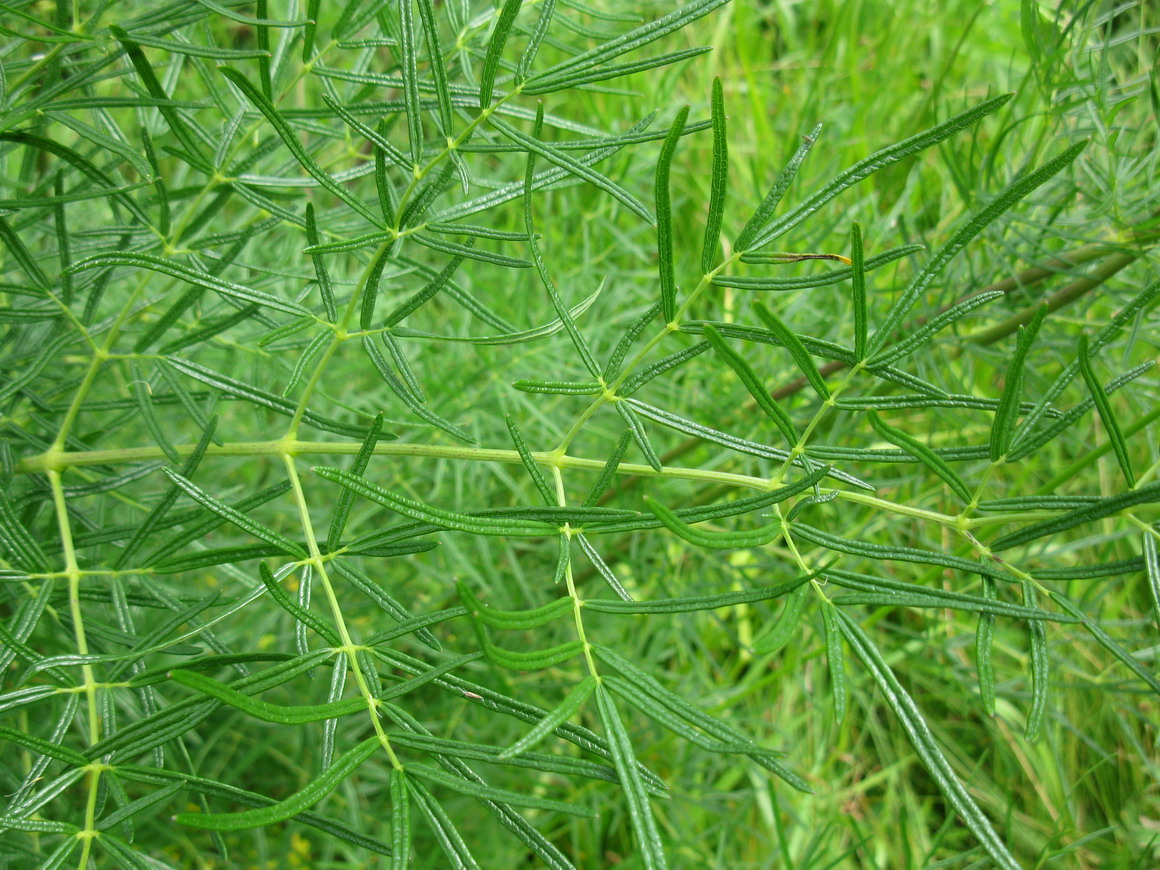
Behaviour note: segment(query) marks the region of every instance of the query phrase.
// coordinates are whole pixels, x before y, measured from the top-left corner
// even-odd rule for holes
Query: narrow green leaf
[[[342,755],[320,776],[293,796],[268,807],[234,813],[180,813],[173,818],[177,823],[199,828],[220,831],[230,831],[269,826],[293,817],[317,803],[354,772],[380,745],[378,737],[369,737]]]
[[[1088,338],[1081,334],[1078,346],[1078,360],[1081,373],[1093,400],[1123,474],[1130,488],[1134,488],[1136,482],[1125,440],[1121,429],[1102,386],[1095,376],[1091,363]]]
[[[481,620],[473,620],[478,638],[485,654],[494,663],[505,669],[519,671],[540,670],[555,666],[574,657],[583,651],[584,645],[579,639],[554,646],[531,651],[514,651],[498,647],[491,640]]]
[[[478,870],[479,866],[472,856],[465,842],[444,810],[422,783],[409,777],[406,781],[408,790],[415,799],[415,803],[426,818],[427,822],[453,870]]]
[[[334,559],[330,563],[338,573],[365,595],[380,609],[400,623],[399,629],[407,628],[402,634],[414,632],[417,639],[437,651],[442,650],[442,646],[434,635],[424,626],[414,626],[410,612],[398,601],[388,593],[368,575],[358,570],[343,559]]]
[[[754,309],[760,318],[783,346],[789,351],[795,362],[813,388],[823,400],[830,398],[830,392],[807,349],[795,333],[762,304],[759,302],[754,304]]]
[[[508,759],[516,757],[533,748],[548,735],[555,732],[558,726],[568,720],[581,708],[597,687],[597,677],[589,675],[572,689],[563,701],[513,744],[498,755],[498,759]]]
[[[154,412],[154,407],[152,401],[152,388],[142,372],[139,362],[135,359],[130,361],[130,389],[136,401],[138,410],[146,427],[154,441],[169,460],[175,464],[181,463],[181,457],[161,427]]]
[[[475,517],[430,506],[390,492],[337,468],[321,466],[314,468],[315,473],[325,479],[338,483],[360,495],[406,516],[444,528],[484,535],[541,537],[555,535],[559,531],[555,525],[545,522],[487,517]]]
[[[515,806],[520,806],[584,817],[596,818],[596,812],[571,802],[553,800],[519,792],[494,787],[468,780],[441,769],[419,764],[409,764],[406,768],[409,776],[418,777],[450,789],[479,799],[500,802]]]
[[[653,816],[638,768],[631,741],[612,699],[605,688],[598,684],[595,688],[597,707],[606,732],[615,767],[625,793],[632,825],[637,841],[637,846],[643,866],[649,870],[663,870],[668,866],[663,843]]]
[[[999,462],[1005,458],[1013,435],[1021,397],[1024,378],[1026,356],[1047,313],[1047,306],[1043,305],[1038,311],[1034,319],[1025,327],[1020,326],[1016,349],[1009,363],[1005,378],[1004,388],[995,415],[990,437],[990,458],[992,462]]]
[[[1145,531],[1143,537],[1144,564],[1151,594],[1158,628],[1160,628],[1160,555],[1155,534],[1150,531]]]
[[[0,214],[0,237],[16,262],[40,290],[47,290],[51,288],[52,284],[39,265],[36,258],[28,250],[14,229],[4,216]]]
[[[1004,870],[1017,870],[1021,866],[1010,853],[984,813],[975,802],[936,743],[921,712],[911,697],[901,685],[881,654],[858,625],[845,612],[838,610],[836,614],[838,626],[846,638],[851,648],[871,673],[888,704],[894,712],[923,764],[934,778],[939,789],[993,861]]]
[[[601,393],[604,387],[598,382],[573,382],[529,380],[523,379],[512,382],[512,387],[523,392],[538,394],[567,395],[597,395]]]
[[[403,86],[411,163],[418,166],[422,159],[424,142],[423,138],[417,54],[414,19],[413,0],[400,0],[399,6]]]
[[[327,318],[332,322],[337,321],[337,309],[333,293],[333,286],[326,266],[324,257],[320,254],[311,254],[311,259]],[[308,245],[312,247],[319,245],[320,241],[315,215],[314,203],[307,203],[305,215]]]
[[[713,276],[714,285],[746,290],[780,292],[833,285],[852,278],[854,271],[853,265],[811,276],[787,278],[761,277],[733,277]],[[864,271],[868,272],[925,249],[923,245],[909,245],[888,250],[864,260]],[[759,253],[743,254],[741,258],[742,263],[766,264],[765,255]],[[780,256],[776,262],[786,262]]]
[[[511,415],[505,415],[506,424],[514,444],[524,466],[546,504],[555,505],[557,501],[555,494],[549,486],[524,439],[518,430]]]
[[[66,272],[74,274],[91,269],[112,266],[129,266],[146,269],[173,277],[203,289],[208,289],[239,301],[261,305],[281,312],[298,315],[309,315],[310,311],[297,303],[281,299],[261,291],[222,280],[200,270],[158,256],[134,252],[125,252],[112,254],[101,254],[86,258],[71,265]]]
[[[750,243],[734,246],[741,250],[754,250],[785,234],[838,195],[876,172],[913,154],[939,143],[1005,105],[1015,95],[1008,93],[985,101],[933,127],[870,155],[841,173],[796,208],[764,229]]]
[[[841,724],[844,720],[847,708],[847,689],[845,669],[845,656],[841,632],[836,623],[836,618],[833,607],[828,603],[824,603],[821,607],[823,622],[823,630],[827,653],[827,663],[834,706],[834,714],[835,724]]]
[[[213,497],[181,475],[167,468],[161,469],[170,480],[192,499],[218,516],[257,538],[278,547],[298,559],[307,559],[307,553],[298,545],[279,533],[261,524],[235,509]]]
[[[908,547],[894,546],[872,543],[840,536],[797,522],[793,527],[792,534],[831,550],[864,557],[877,562],[888,560],[934,565],[964,572],[968,574],[977,573],[1007,581],[1015,579],[1000,569],[984,562],[979,562],[947,553]]]
[[[617,390],[617,395],[623,398],[629,397],[650,381],[663,374],[682,365],[708,350],[711,346],[707,341],[698,343],[672,353],[640,370],[620,386]]]
[[[304,331],[309,328],[317,322],[314,318],[308,315],[303,315],[302,317],[269,331],[257,341],[257,346],[263,348]]]
[[[165,364],[195,380],[247,402],[292,418],[297,411],[296,403],[221,374],[198,364],[183,359],[170,357],[165,360]],[[301,416],[302,421],[319,429],[354,438],[362,438],[366,432],[362,428],[330,419],[307,409]],[[380,439],[394,439],[394,435],[382,434]]]
[[[49,364],[57,360],[59,351],[79,338],[74,332],[66,331],[43,344],[40,350],[29,364],[16,377],[9,377],[5,382],[0,380],[0,401],[4,401],[26,389],[29,385],[35,381]]]
[[[439,239],[418,233],[412,233],[411,238],[416,242],[430,249],[457,257],[466,258],[507,268],[532,268],[532,263],[524,259],[512,257],[494,252],[476,248],[471,244],[463,245],[443,239]]]
[[[225,684],[196,672],[178,669],[172,672],[172,680],[198,692],[221,701],[257,719],[280,724],[295,725],[342,717],[367,710],[367,701],[362,698],[351,698],[326,704],[290,706],[270,703],[238,692]]]
[[[573,89],[592,83],[606,81],[657,69],[699,56],[711,51],[712,47],[698,47],[671,52],[662,55],[625,63],[584,69],[536,80],[534,83],[526,83],[522,89],[522,93],[530,95],[539,95]]]
[[[376,251],[371,262],[366,269],[356,293],[360,296],[360,329],[369,330],[374,327],[374,312],[380,289],[381,280],[387,263],[390,258],[394,245],[392,240],[387,240],[382,243]]]
[[[980,612],[976,630],[976,667],[981,699],[984,711],[989,716],[995,716],[996,706],[996,688],[992,655],[994,634],[995,614],[986,612]],[[982,597],[991,600],[997,599],[997,591],[993,579],[985,576],[982,579]]]
[[[585,499],[583,503],[584,508],[596,505],[601,497],[607,490],[614,478],[632,437],[630,432],[625,432],[621,436]]]
[[[528,150],[524,187],[524,213],[529,249],[538,274],[548,293],[551,301],[579,356],[586,369],[595,377],[599,378],[599,370],[584,338],[577,328],[548,271],[536,241],[532,208],[532,197],[536,151]],[[535,130],[537,137],[542,126],[543,108],[541,103],[537,108],[537,115]]]
[[[474,444],[476,439],[462,429],[446,420],[423,404],[399,378],[393,371],[377,347],[372,336],[366,335],[362,340],[363,347],[375,368],[393,391],[417,417],[467,443]]]
[[[855,359],[859,363],[865,361],[867,356],[868,326],[869,322],[866,280],[866,265],[860,224],[854,221],[851,231],[851,253],[852,293],[854,309]]]
[[[384,156],[397,166],[409,173],[413,173],[415,166],[381,133],[362,123],[357,116],[329,95],[325,93],[321,95],[326,105],[336,113],[344,122],[374,145],[378,149],[382,151]]]
[[[969,503],[972,497],[969,489],[955,470],[929,447],[901,430],[886,424],[872,409],[868,414],[868,418],[878,435],[914,456],[944,481],[964,503]]]
[[[718,355],[722,357],[742,382],[760,409],[772,419],[792,447],[798,444],[798,434],[790,418],[760,381],[755,373],[745,360],[727,344],[712,324],[704,324],[704,334]]]
[[[777,620],[768,632],[756,639],[753,645],[754,653],[761,655],[776,654],[788,643],[801,620],[801,616],[810,588],[804,584],[789,594]]]
[[[489,124],[512,141],[523,147],[531,154],[538,155],[579,178],[592,184],[611,196],[649,223],[653,223],[653,217],[638,199],[602,174],[560,150],[534,136],[529,136],[494,115],[488,117]]]
[[[694,0],[689,3],[652,22],[643,25],[556,65],[531,79],[532,82],[564,75],[576,71],[591,68],[634,50],[679,30],[724,4],[728,0]]]
[[[393,768],[390,774],[391,826],[392,842],[391,870],[405,870],[409,867],[412,836],[410,813],[410,796],[406,771],[402,768]]]
[[[448,138],[452,137],[453,111],[443,58],[444,56],[438,34],[438,25],[432,0],[418,0],[419,10],[429,60],[428,67],[433,81],[439,120],[444,136]]]
[[[873,366],[889,365],[910,354],[929,341],[939,332],[962,318],[973,310],[1005,296],[1002,291],[987,291],[968,297],[928,320],[920,327],[907,333],[901,340],[887,347],[874,356],[868,363]]]
[[[312,61],[317,30],[317,20],[321,5],[321,0],[307,0],[306,15],[306,20],[304,28],[301,59],[303,64],[308,64]]]
[[[617,614],[677,613],[708,610],[773,599],[794,591],[810,579],[807,575],[782,584],[716,595],[666,599],[655,601],[623,601],[599,599],[585,599],[582,603],[584,609],[602,613]]]
[[[782,534],[782,523],[780,519],[756,529],[742,531],[722,532],[708,532],[697,529],[683,522],[677,514],[659,502],[646,495],[645,503],[658,519],[670,530],[683,539],[697,546],[714,549],[726,549],[756,547],[770,543]]]
[[[633,601],[633,596],[626,590],[613,570],[604,560],[584,534],[577,534],[575,537],[578,544],[597,572],[604,581],[622,601]]]
[[[802,137],[803,141],[778,176],[760,205],[738,236],[734,246],[735,250],[746,251],[761,246],[754,243],[758,235],[770,221],[776,208],[792,183],[806,157],[817,141],[823,126],[819,124],[813,128],[810,134]]]
[[[289,596],[270,570],[265,561],[259,563],[259,575],[261,581],[277,604],[289,613],[294,619],[296,623],[313,630],[332,647],[341,647],[343,643],[338,633],[315,614],[301,605]]]
[[[1032,699],[1025,726],[1025,738],[1030,742],[1034,742],[1039,736],[1047,706],[1050,671],[1047,642],[1046,629],[1042,621],[1029,621],[1027,627],[1029,636],[1032,689]],[[1025,606],[1033,609],[1037,603],[1036,590],[1029,580],[1024,578],[1021,583]]]
[[[936,252],[907,286],[873,336],[867,350],[868,356],[874,357],[892,337],[921,296],[952,259],[985,228],[1007,211],[1025,196],[1053,177],[1073,162],[1087,145],[1087,139],[1072,146],[1039,168],[1016,180],[1002,193],[977,212],[953,234],[951,238]]]
[[[394,309],[383,321],[385,327],[389,328],[395,326],[446,287],[465,257],[457,255],[424,287],[405,302]],[[468,246],[475,242],[469,239]]]
[[[481,603],[464,581],[458,580],[456,584],[461,599],[469,610],[472,616],[493,627],[506,630],[524,630],[539,627],[564,616],[574,608],[573,600],[569,597],[563,597],[539,608],[515,611],[507,611],[489,607]]]
[[[334,335],[330,330],[319,332],[302,352],[297,359],[281,395],[289,396],[296,388],[306,373],[310,365],[322,350],[335,342]]]
[[[505,0],[488,43],[488,47],[484,61],[480,81],[479,106],[481,110],[485,110],[490,106],[494,84],[503,50],[517,15],[522,5],[522,0]]]
[[[395,336],[482,345],[506,345],[530,342],[556,334],[563,329],[587,352],[587,345],[576,329],[574,319],[588,310],[597,299],[604,288],[603,282],[595,292],[570,309],[564,309],[567,313],[567,321],[559,319],[547,324],[529,329],[488,336],[460,336],[440,335],[404,328],[398,328],[391,330]],[[553,299],[554,305],[557,301],[563,308],[563,303],[557,292]],[[551,292],[555,292],[554,283],[551,287]]]
[[[266,118],[284,144],[304,170],[324,188],[344,202],[373,225],[382,226],[383,222],[380,216],[326,172],[302,146],[295,132],[273,103],[253,85],[245,75],[229,67],[219,67],[219,71],[242,92],[245,96]]]
[[[345,488],[340,495],[333,513],[326,540],[326,546],[331,551],[338,549],[347,523],[354,498],[354,492]],[[374,419],[362,444],[351,465],[351,474],[360,477],[364,474],[379,439],[383,425],[383,415],[380,411]]]
[[[1160,694],[1160,680],[1135,656],[1125,649],[1105,632],[1098,622],[1090,617],[1060,592],[1053,592],[1051,598],[1071,615],[1077,618],[1096,641],[1124,664],[1155,693]]]
[[[636,320],[632,324],[618,342],[603,371],[603,379],[607,382],[612,380],[619,374],[621,365],[629,349],[643,330],[650,324],[662,307],[662,303],[658,301],[651,306]]]
[[[655,191],[658,258],[662,314],[667,324],[675,321],[677,308],[674,264],[672,219],[669,180],[672,158],[687,121],[689,108],[686,104],[677,114],[662,147],[656,168]]]
[[[614,407],[625,423],[632,438],[648,464],[653,470],[659,473],[662,469],[662,464],[659,457],[648,438],[646,431],[631,406],[624,401],[615,401]]]
[[[667,411],[630,398],[625,401],[638,413],[669,428],[715,443],[738,452],[783,462],[792,458],[791,454],[787,451],[737,437],[686,419]],[[873,486],[845,472],[831,468],[826,471],[828,476],[869,491],[875,491]],[[803,457],[796,457],[791,463],[796,467],[809,468]]]
[[[50,741],[44,740],[22,731],[0,726],[0,738],[16,744],[33,753],[57,759],[76,766],[83,766],[88,763],[88,759],[80,753]]]
[[[48,562],[43,550],[21,521],[14,510],[3,487],[0,487],[0,542],[12,563],[21,567],[30,572],[47,570]]]
[[[1145,504],[1160,501],[1160,482],[1154,482],[1130,491],[1101,499],[1089,505],[1070,511],[1062,516],[1042,521],[1000,537],[991,544],[991,549],[997,551],[1012,548],[1049,535],[1054,535],[1083,524],[1093,522],[1139,504]]]
[[[126,31],[115,25],[110,25],[109,30],[120,43],[149,94],[159,101],[157,105],[158,110],[194,165],[203,171],[211,172],[212,166],[203,149],[201,141],[193,134],[189,127],[173,105],[141,49]]]
[[[522,84],[527,80],[533,63],[549,29],[556,6],[556,0],[543,0],[537,20],[530,33],[524,50],[517,64],[515,75],[516,82]]]
[[[183,530],[163,543],[151,554],[143,560],[145,565],[151,566],[162,563],[193,541],[198,540],[225,523],[226,519],[211,511],[195,509],[193,513],[179,518],[184,526]],[[234,509],[244,513],[283,495],[291,489],[290,481],[282,481],[243,498],[234,505]],[[163,528],[172,527],[168,520]],[[180,487],[173,486],[180,493]]]
[[[836,569],[824,571],[826,577],[836,585],[863,591],[867,594],[844,595],[833,599],[834,603],[843,605],[868,604],[880,606],[941,608],[984,613],[1027,621],[1051,621],[1063,623],[1077,622],[1071,615],[1053,613],[1039,608],[1013,604],[985,595],[981,596],[893,580],[881,577],[873,577]]]

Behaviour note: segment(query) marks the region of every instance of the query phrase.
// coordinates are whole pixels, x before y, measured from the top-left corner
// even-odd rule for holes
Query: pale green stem
[[[378,710],[378,704],[362,671],[357,654],[360,647],[353,642],[338,599],[325,567],[325,562],[320,551],[293,456],[283,452],[283,459],[293,491],[310,556],[310,564],[317,571],[331,610],[332,616],[343,644],[341,651],[347,658],[360,692],[366,701],[372,725],[381,744],[395,769],[402,769],[402,765],[396,755],[382,726]]]

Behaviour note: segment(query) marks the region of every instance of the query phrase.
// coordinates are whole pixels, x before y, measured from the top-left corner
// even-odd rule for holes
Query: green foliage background
[[[499,7],[403,1],[412,14],[421,91],[399,87],[407,65],[400,3],[113,4],[13,3],[1,8],[0,209],[4,209],[0,333],[2,693],[0,859],[10,866],[391,866],[410,849],[414,866],[602,866],[759,867],[1043,865],[1146,868],[1160,860],[1156,751],[1157,537],[1156,221],[1157,13],[1146,4],[731,2],[614,64],[708,45],[713,51],[616,79],[510,99],[512,135],[486,120],[462,150],[471,192],[444,152],[443,112],[458,132],[473,124]],[[853,282],[755,292],[760,278],[803,279],[843,267],[836,262],[738,263],[697,291],[714,180],[713,79],[720,78],[729,156],[720,263],[790,157],[824,125],[774,219],[782,218],[849,165],[1005,92],[1009,103],[941,143],[886,167],[819,208],[775,245],[784,251],[853,256],[855,222],[869,257],[909,244],[927,247],[867,274],[869,334],[896,313],[905,336],[960,298],[1000,290],[897,364],[915,379],[903,384],[858,371],[833,409],[811,387],[759,303],[806,342],[830,389],[845,383],[856,332]],[[539,98],[546,141],[616,138],[655,111],[648,133],[597,165],[597,184],[569,174],[531,197],[536,247],[599,366],[662,292],[657,229],[625,203],[656,213],[670,192],[676,304],[697,295],[675,332],[655,316],[626,357],[640,369],[706,338],[714,346],[649,381],[634,398],[762,447],[792,447],[746,389],[746,365],[784,411],[806,455],[874,486],[829,478],[749,517],[664,512],[739,501],[778,484],[787,466],[615,411],[599,394],[554,395],[515,381],[592,382],[536,268],[528,242],[521,186]],[[423,191],[378,148],[388,185],[376,184],[376,135],[413,161],[418,128],[432,173],[453,167],[433,213],[512,184],[510,201],[466,219],[487,229],[323,254],[337,310],[328,313],[305,226],[310,202],[320,245],[364,236]],[[578,540],[562,577],[554,515],[514,446],[509,417],[552,496],[580,505],[627,428],[641,433],[599,503],[670,527],[617,532],[618,515],[576,514],[604,568],[638,602],[697,599],[686,612],[627,615]],[[533,73],[672,11],[670,5],[559,2]],[[907,308],[892,307],[938,248],[1019,180],[1086,140],[1082,153],[983,229]],[[571,718],[613,744],[595,753],[550,735],[523,768],[494,761],[593,672],[610,677]],[[350,464],[379,412],[385,433],[364,477],[393,496],[354,497],[343,534],[327,539],[346,490],[335,482]],[[525,2],[505,47],[491,103],[503,99],[544,3]],[[404,319],[393,346],[372,337],[457,254],[467,254],[447,285]],[[997,461],[1017,417],[1055,435],[1018,462]],[[817,575],[792,595],[709,608],[712,598],[792,581],[804,567]],[[263,804],[270,824],[210,833],[195,818]],[[881,692],[889,668],[921,711],[930,734],[908,737],[905,709]],[[439,104],[426,15],[438,23],[453,100]],[[221,686],[290,662],[303,666],[240,698]],[[1007,607],[1042,608],[1059,621],[979,616],[992,590]],[[193,285],[168,262],[231,282],[174,307]],[[358,699],[402,687],[394,709],[374,722]],[[384,253],[376,307],[360,325],[365,277]],[[526,805],[514,836],[480,801]],[[632,756],[667,785],[667,801],[634,784]],[[418,669],[442,666],[469,683],[404,683]],[[649,676],[693,708],[640,703],[650,686]],[[496,714],[489,691],[537,709],[523,720]],[[1072,376],[1036,424],[1025,417],[1067,370]],[[737,537],[784,518],[805,537],[759,536]],[[547,325],[532,341],[443,341],[528,330]],[[434,614],[428,636],[393,631],[407,617]],[[960,792],[926,760],[933,744],[963,784]],[[564,603],[550,622],[501,614]],[[947,555],[1021,582],[986,583]],[[289,150],[276,125],[286,124],[317,173]],[[683,105],[695,130],[664,142]],[[990,821],[997,839],[981,844],[970,812]],[[453,531],[408,532],[408,516]],[[667,186],[656,182],[663,151],[672,153]],[[742,326],[765,330],[765,341],[739,341]],[[1106,399],[1097,385],[1132,376]],[[463,608],[489,607],[490,628]],[[316,15],[317,27],[272,25]],[[324,96],[355,112],[359,131]],[[929,385],[961,398],[935,402]]]

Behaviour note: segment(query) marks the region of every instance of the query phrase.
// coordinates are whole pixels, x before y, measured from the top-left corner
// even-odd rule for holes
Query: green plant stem
[[[565,578],[567,591],[573,602],[573,612],[574,622],[578,638],[583,645],[583,651],[589,674],[599,680],[600,678],[586,633],[582,613],[583,602],[577,592],[570,557],[565,565]],[[567,502],[561,469],[559,465],[553,465],[551,469],[555,488],[557,503],[561,507],[566,506]],[[570,543],[573,533],[569,523],[564,523],[564,534],[568,541],[566,545],[570,547]]]
[[[59,470],[50,470],[47,474],[52,491],[54,507],[64,556],[68,582],[69,608],[77,654],[83,657],[89,655],[89,651],[80,599],[81,574],[76,556],[67,505]],[[86,803],[84,827],[77,835],[83,842],[78,866],[79,870],[87,868],[91,852],[93,839],[97,836],[96,815],[98,791],[103,765],[93,763],[89,768],[87,778],[88,793]],[[97,685],[92,666],[86,663],[81,666],[83,683],[82,688],[86,697],[88,731],[87,738],[90,746],[100,741],[101,732],[97,693]]]
[[[380,743],[387,754],[394,769],[401,770],[402,765],[395,753],[388,737],[382,727],[378,710],[378,703],[371,690],[358,660],[359,646],[354,643],[345,620],[340,603],[329,578],[310,518],[308,507],[292,454],[283,453],[283,460],[291,484],[310,556],[309,564],[317,571],[330,607],[333,619],[343,644],[341,651],[347,658],[360,692],[366,702],[372,725]]]

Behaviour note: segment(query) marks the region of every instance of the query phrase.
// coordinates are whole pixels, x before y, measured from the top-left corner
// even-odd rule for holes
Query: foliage
[[[250,3],[175,0],[159,7],[6,5],[0,104],[2,302],[0,731],[16,764],[4,770],[3,857],[16,866],[238,866],[310,856],[311,865],[511,866],[531,855],[539,866],[825,866],[893,846],[858,825],[896,776],[918,810],[901,834],[908,860],[1030,865],[1064,854],[1149,856],[1152,844],[1122,821],[1128,809],[1060,806],[1110,759],[1068,707],[1078,688],[1133,717],[1114,738],[1154,789],[1155,619],[1160,619],[1155,311],[1160,282],[1146,280],[1156,221],[1144,208],[1155,129],[1123,145],[1103,79],[1081,77],[1089,39],[1146,45],[1147,21],[1054,16],[1022,4],[1030,80],[1056,108],[1036,120],[1008,93],[923,102],[893,144],[871,128],[854,149],[830,148],[813,115],[780,168],[753,161],[744,142],[770,143],[762,111],[733,127],[745,99],[726,75],[677,108],[664,84],[706,62],[698,38],[723,21],[767,25],[766,5],[699,0],[657,12],[552,0]],[[941,217],[921,203],[919,161],[945,166],[956,211]],[[789,810],[802,794],[857,808],[819,826]],[[1084,239],[1080,228],[1098,212],[1113,216],[1113,233]],[[1050,753],[1093,742],[1098,763]],[[999,265],[1008,253],[1032,265],[1009,278]]]

